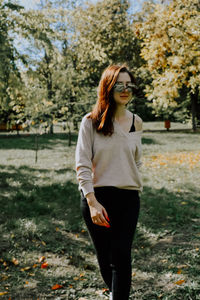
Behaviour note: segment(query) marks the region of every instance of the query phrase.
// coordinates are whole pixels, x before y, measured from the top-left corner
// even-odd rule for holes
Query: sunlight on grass
[[[65,134],[57,135],[40,135],[39,141],[38,161],[35,165],[34,136],[6,138],[1,137],[0,162],[0,203],[1,207],[0,224],[2,235],[0,239],[0,291],[7,291],[7,299],[46,299],[47,295],[51,299],[78,299],[82,297],[88,300],[102,300],[104,285],[98,270],[94,249],[92,245],[80,212],[80,196],[75,175],[74,154],[77,135],[73,136],[71,148]],[[200,190],[199,184],[200,172],[200,134],[169,132],[161,132],[144,132],[143,137],[143,165],[141,171],[144,184],[144,189],[141,195],[141,209],[137,231],[132,251],[133,257],[133,287],[131,293],[131,297],[136,300],[160,299],[165,300],[178,300],[197,299],[200,292],[199,281],[200,204],[199,200]],[[42,269],[39,259],[44,256],[48,265],[47,269]],[[52,290],[52,286],[62,284],[64,289]],[[162,127],[163,123],[158,124],[154,123],[155,128]],[[179,285],[175,283],[181,280],[185,280]],[[17,259],[18,265],[13,264]],[[182,273],[177,273],[180,268]]]
[[[143,161],[144,161],[144,167],[158,168],[165,167],[167,168],[173,166],[183,166],[187,168],[200,168],[200,151],[195,152],[195,151],[191,152],[171,153],[160,154],[149,156],[151,157],[146,156]]]

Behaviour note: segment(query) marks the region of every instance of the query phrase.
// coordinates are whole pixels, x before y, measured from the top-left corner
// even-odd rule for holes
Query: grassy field
[[[39,144],[38,161],[35,165],[35,152],[34,135],[14,136],[0,136],[0,206],[1,210],[0,219],[1,232],[0,241],[0,299],[10,299],[14,300],[23,299],[66,299],[93,300],[108,299],[104,284],[99,273],[93,249],[80,213],[80,202],[74,168],[74,153],[77,135],[73,136],[72,147],[68,146],[67,136],[63,133],[52,135],[39,135]],[[200,300],[200,187],[199,183],[200,175],[200,134],[173,131],[167,132],[144,132],[143,137],[143,162],[142,175],[144,183],[144,190],[141,196],[141,210],[138,227],[132,251],[133,261],[132,287],[130,299],[141,300],[154,300],[158,299],[169,300]],[[150,128],[150,124],[145,124],[146,128]]]

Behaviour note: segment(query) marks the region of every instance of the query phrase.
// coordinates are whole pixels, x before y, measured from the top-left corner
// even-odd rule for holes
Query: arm
[[[110,227],[109,223],[107,221],[108,217],[107,213],[105,209],[97,200],[94,194],[93,182],[92,177],[92,159],[93,155],[92,150],[93,138],[93,134],[92,121],[84,117],[81,123],[77,144],[76,151],[76,166],[77,178],[79,182],[85,198],[86,197],[90,211],[91,217],[93,222],[97,225],[103,226]]]
[[[91,121],[86,118],[86,115],[82,120],[80,127],[78,138],[75,155],[76,167],[77,178],[79,182],[84,195],[85,196],[89,193],[94,192],[93,186],[92,173],[92,158],[93,154],[92,153],[93,133]]]

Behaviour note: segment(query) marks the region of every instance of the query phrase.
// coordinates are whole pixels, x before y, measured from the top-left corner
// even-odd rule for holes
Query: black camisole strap
[[[135,117],[133,113],[133,120],[132,125],[129,132],[134,132],[135,130],[135,124],[134,126]]]

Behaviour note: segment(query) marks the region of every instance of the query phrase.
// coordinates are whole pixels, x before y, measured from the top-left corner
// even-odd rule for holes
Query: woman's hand
[[[110,227],[110,224],[108,223],[109,219],[108,216],[106,209],[98,202],[94,195],[94,193],[90,193],[86,195],[86,197],[90,211],[91,218],[93,223],[100,226],[104,226],[108,228]]]

